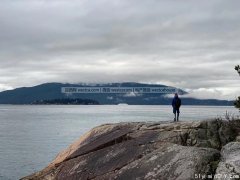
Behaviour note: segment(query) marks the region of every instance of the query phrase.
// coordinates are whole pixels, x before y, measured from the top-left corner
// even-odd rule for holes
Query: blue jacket
[[[181,99],[177,96],[175,96],[172,101],[172,105],[173,109],[179,109],[181,105]],[[179,100],[179,104],[177,107],[177,100]]]

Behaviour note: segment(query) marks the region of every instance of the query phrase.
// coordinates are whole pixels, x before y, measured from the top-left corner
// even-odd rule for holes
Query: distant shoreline
[[[61,91],[63,87],[91,87],[90,85],[82,84],[75,84],[53,83],[46,83],[35,86],[19,88],[11,90],[0,92],[0,104],[32,104],[37,102],[46,101],[53,101],[61,99],[61,100],[66,99],[80,99],[84,101],[87,99],[92,101],[90,104],[93,102],[93,104],[113,105],[117,104],[124,103],[131,105],[167,105],[171,104],[172,97],[172,93],[167,94],[168,96],[165,96],[166,94],[156,93],[101,93],[94,93],[66,94]],[[205,99],[199,99],[187,97],[182,97],[182,105],[192,105],[225,106],[233,106],[234,100]],[[110,83],[94,85],[97,87],[110,87],[114,88],[121,87],[129,87],[133,88],[137,87],[152,88],[150,87],[169,88],[177,88],[180,95],[189,94],[186,92],[176,87],[172,87],[164,85],[154,84],[147,84],[132,82],[125,82],[121,83]],[[68,102],[61,103],[49,102],[44,102],[41,104],[86,104],[83,102],[76,103]]]
[[[0,104],[1,105],[9,105],[16,106],[14,105],[19,106],[48,106],[53,105],[62,106],[66,106],[70,105],[69,106],[73,105],[78,106],[93,106],[91,105],[96,106],[120,106],[117,104]],[[160,104],[152,104],[154,105],[148,104],[129,104],[125,106],[170,106],[172,105]],[[199,105],[193,104],[195,105],[182,105],[185,106],[196,106],[209,107],[213,106],[212,107],[216,106],[223,107],[234,107],[234,105]]]

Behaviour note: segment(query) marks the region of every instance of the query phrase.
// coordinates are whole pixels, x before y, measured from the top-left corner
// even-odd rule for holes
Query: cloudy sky
[[[189,91],[191,96],[204,98],[233,99],[240,94],[240,78],[234,69],[235,65],[240,64],[240,1],[234,0],[204,0],[200,1],[192,0],[89,0],[50,0],[0,0],[0,91],[23,86],[30,86],[48,82],[85,82],[92,83],[129,81],[164,84],[179,87]]]

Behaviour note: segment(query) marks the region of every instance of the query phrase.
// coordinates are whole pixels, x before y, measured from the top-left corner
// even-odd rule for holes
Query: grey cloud
[[[222,0],[200,1],[189,0],[185,2],[174,0],[165,1],[159,0],[140,1],[136,0],[120,0],[112,1],[108,0],[80,1],[75,0],[70,2],[66,0],[55,1],[37,0],[16,0],[10,1],[2,0],[0,8],[0,88],[26,86],[52,81],[69,82],[108,82],[131,81],[158,83],[164,82],[168,84],[190,89],[209,88],[222,88],[225,93],[229,89],[235,89],[232,98],[238,93],[239,83],[239,78],[233,69],[234,65],[239,64],[240,33],[240,25],[239,21],[240,13],[238,9],[240,2],[232,0],[226,1]]]

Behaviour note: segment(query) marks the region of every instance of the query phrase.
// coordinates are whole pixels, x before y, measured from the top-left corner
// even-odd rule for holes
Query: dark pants
[[[175,116],[174,121],[178,121],[179,119],[179,115],[180,113],[179,108],[173,108],[173,112]]]

